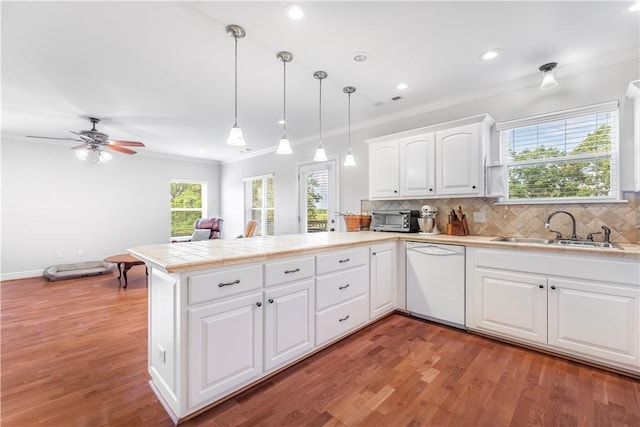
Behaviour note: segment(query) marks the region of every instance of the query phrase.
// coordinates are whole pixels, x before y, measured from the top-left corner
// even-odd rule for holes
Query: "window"
[[[171,237],[192,236],[195,221],[199,219],[207,216],[206,205],[203,201],[207,199],[206,194],[206,183],[190,181],[172,180],[170,184],[171,206],[170,204],[171,218]]]
[[[255,235],[259,236],[274,235],[274,191],[273,174],[248,178],[244,178],[245,186],[245,224],[250,220],[258,220]]]
[[[527,202],[610,201],[618,198],[618,108],[617,101],[501,123],[496,126],[500,133],[501,163],[506,166],[507,176],[505,202]]]

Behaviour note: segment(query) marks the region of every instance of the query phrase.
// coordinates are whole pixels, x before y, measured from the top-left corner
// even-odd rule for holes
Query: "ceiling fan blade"
[[[126,146],[145,147],[144,143],[139,142],[123,140],[109,140],[108,143],[109,145],[124,146]]]
[[[104,147],[111,150],[126,154],[136,154],[136,152],[130,149],[123,147],[115,145],[105,145]]]
[[[83,149],[81,148],[87,149],[87,144],[83,144],[85,143],[78,145],[77,145],[73,147],[69,148],[72,150],[79,149]]]
[[[79,139],[67,137],[54,137],[40,136],[26,135],[26,137],[33,138],[49,139],[56,140],[63,140],[78,141],[82,141]]]

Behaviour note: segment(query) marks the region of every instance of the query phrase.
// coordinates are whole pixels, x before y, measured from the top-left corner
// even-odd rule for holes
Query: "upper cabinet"
[[[413,130],[369,140],[369,199],[391,199],[453,197],[476,197],[485,195],[485,178],[484,169],[485,153],[489,145],[490,129],[494,122],[489,115],[483,115]]]
[[[626,96],[633,101],[633,150],[634,154],[633,177],[633,191],[640,192],[640,80],[630,82]]]

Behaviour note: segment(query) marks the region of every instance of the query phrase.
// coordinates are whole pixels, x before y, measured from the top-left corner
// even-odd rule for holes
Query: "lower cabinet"
[[[517,255],[501,251],[477,250],[472,275],[472,285],[467,307],[472,304],[471,322],[466,326],[470,329],[528,342],[550,350],[640,373],[640,266],[632,261],[603,260],[599,258],[528,255],[522,251]],[[518,268],[520,271],[504,270],[503,267]],[[532,274],[531,271],[537,271],[548,274]]]
[[[370,298],[370,319],[373,319],[392,311],[397,307],[397,284],[398,283],[396,242],[377,245],[370,247],[370,286],[369,290]]]
[[[250,294],[225,300],[197,308],[188,309],[188,398],[189,406],[195,406],[202,402],[219,397],[249,381],[260,376],[263,371],[262,357],[263,341],[263,325],[262,292],[255,292]]]
[[[366,295],[361,296],[326,310],[316,313],[316,345],[319,346],[329,342],[345,334],[355,328],[368,322],[368,301]]]
[[[311,279],[288,286],[265,291],[264,334],[264,346],[265,352],[264,356],[265,370],[269,371],[295,359],[313,349],[315,341],[314,292],[314,280]]]

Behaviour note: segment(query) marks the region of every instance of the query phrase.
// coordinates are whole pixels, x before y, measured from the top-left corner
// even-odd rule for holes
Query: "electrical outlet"
[[[78,252],[78,256],[80,257],[84,257],[84,251],[83,249],[79,249]]]
[[[158,354],[159,358],[162,363],[166,363],[166,350],[164,349],[160,346],[158,346]]]
[[[62,257],[62,252],[60,251],[56,251],[55,254],[55,258],[57,259],[61,259]]]
[[[485,212],[481,211],[479,212],[473,212],[473,218],[474,222],[479,223],[485,223],[486,221],[486,216]]]

